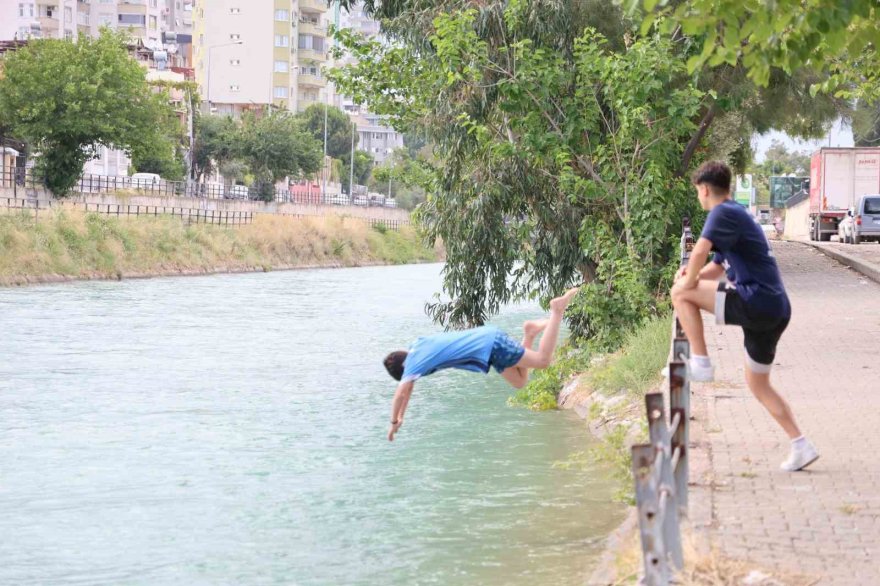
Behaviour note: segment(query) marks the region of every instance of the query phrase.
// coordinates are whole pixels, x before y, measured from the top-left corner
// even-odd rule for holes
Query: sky
[[[806,141],[792,138],[783,132],[772,131],[762,135],[755,134],[752,138],[752,144],[755,151],[755,158],[757,163],[763,162],[766,153],[774,140],[780,140],[788,147],[789,151],[806,151],[810,154],[822,146],[854,147],[854,142],[851,128],[843,120],[838,119],[833,125],[826,137],[822,139]]]

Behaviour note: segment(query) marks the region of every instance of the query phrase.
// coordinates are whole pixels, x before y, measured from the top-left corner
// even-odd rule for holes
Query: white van
[[[131,176],[131,185],[133,188],[148,189],[158,188],[161,180],[161,178],[158,174],[152,173],[136,173]]]

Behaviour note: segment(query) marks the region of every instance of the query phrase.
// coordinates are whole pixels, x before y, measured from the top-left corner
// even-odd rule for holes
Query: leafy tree
[[[354,179],[355,185],[366,185],[370,176],[373,166],[374,159],[372,155],[364,151],[356,150],[355,153]],[[342,190],[346,193],[351,193],[349,184],[351,177],[351,169],[346,160],[342,162],[341,175]]]
[[[154,135],[154,140],[149,142],[142,142],[133,146],[131,150],[132,166],[136,172],[144,172],[155,173],[166,179],[177,181],[184,180],[186,171],[184,160],[183,146],[186,136],[179,119],[173,110],[169,109],[164,114],[157,122],[157,131]],[[169,96],[163,91],[166,102]]]
[[[340,109],[333,107],[327,107],[327,154],[332,158],[340,160],[347,164],[351,155],[352,135],[354,134],[355,147],[359,138],[349,117]],[[313,104],[306,108],[299,116],[303,122],[305,129],[317,140],[323,145],[324,137],[325,107],[318,104]]]
[[[852,121],[852,127],[856,146],[872,147],[880,146],[880,100],[872,104],[860,99],[853,114]]]
[[[756,189],[756,203],[761,204],[770,204],[770,177],[782,175],[809,176],[810,172],[811,155],[807,152],[797,151],[791,151],[780,141],[774,140],[765,154],[764,161],[760,164],[752,164],[748,170],[752,174]]]
[[[832,74],[818,84],[815,89],[836,90],[846,95],[880,99],[880,29],[876,26],[880,17],[880,5],[874,0],[812,0],[806,4],[799,0],[775,0],[771,2],[748,2],[705,0],[670,2],[654,0],[627,0],[631,12],[641,5],[647,13],[642,24],[643,33],[656,21],[664,32],[683,35],[700,40],[699,50],[688,61],[689,71],[695,71],[707,64],[712,67],[727,64],[733,66],[740,63],[748,70],[750,78],[762,86],[768,84],[776,67],[790,74],[803,67]]]
[[[84,163],[94,156],[98,145],[145,153],[149,145],[162,140],[160,128],[170,109],[164,94],[152,92],[146,81],[144,69],[127,55],[124,35],[104,30],[98,38],[82,37],[76,42],[50,39],[33,41],[6,57],[4,77],[0,81],[0,116],[16,136],[28,142],[39,157],[38,163],[48,188],[58,195],[65,195],[80,177]]]
[[[391,196],[396,198],[399,207],[412,210],[419,204],[425,201],[426,195],[423,186],[431,180],[430,168],[420,161],[413,159],[410,155],[408,150],[399,149],[393,153],[388,161],[381,167],[374,167],[368,184],[371,190],[387,194],[390,183],[391,189]]]
[[[315,173],[321,166],[322,148],[318,141],[305,130],[299,120],[286,112],[270,111],[260,116],[249,115],[244,118],[239,141],[239,151],[241,159],[247,163],[256,180],[261,198],[267,201],[272,199],[275,183],[285,177],[299,177],[303,175]]]
[[[193,149],[193,174],[196,179],[201,180],[206,176],[214,173],[215,165],[221,167],[236,157],[240,139],[237,123],[231,117],[225,116],[203,115],[196,118],[195,133],[195,143]]]

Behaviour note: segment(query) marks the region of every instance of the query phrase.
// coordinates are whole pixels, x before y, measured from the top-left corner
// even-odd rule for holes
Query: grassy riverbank
[[[529,384],[509,399],[511,404],[538,410],[554,409],[558,407],[573,408],[585,415],[589,427],[599,441],[591,451],[578,454],[567,465],[588,464],[597,460],[609,465],[619,484],[618,491],[619,501],[631,502],[633,490],[630,467],[630,445],[645,438],[644,394],[658,386],[662,380],[659,373],[667,361],[671,334],[669,313],[645,321],[627,335],[621,347],[615,353],[594,353],[588,348],[562,348],[553,367],[537,372]]]
[[[37,221],[30,215],[15,214],[0,216],[0,285],[71,279],[117,278],[160,275],[281,269],[320,266],[355,266],[369,264],[399,264],[440,260],[441,251],[424,248],[413,228],[404,227],[399,232],[371,226],[361,221],[336,217],[296,218],[258,215],[251,225],[232,228],[199,224],[187,225],[175,218],[165,217],[121,219],[108,216],[59,211],[42,213]]]

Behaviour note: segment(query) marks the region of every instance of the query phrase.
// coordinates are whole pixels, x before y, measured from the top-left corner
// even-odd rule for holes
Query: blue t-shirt
[[[404,364],[403,382],[414,380],[446,368],[455,368],[484,373],[489,372],[489,361],[496,336],[500,330],[493,326],[484,326],[473,329],[446,333],[418,338],[410,349]]]
[[[790,318],[791,310],[778,267],[766,236],[745,208],[731,200],[726,200],[710,211],[701,235],[712,242],[715,262],[724,266],[728,278],[746,304],[758,314],[770,317]]]

